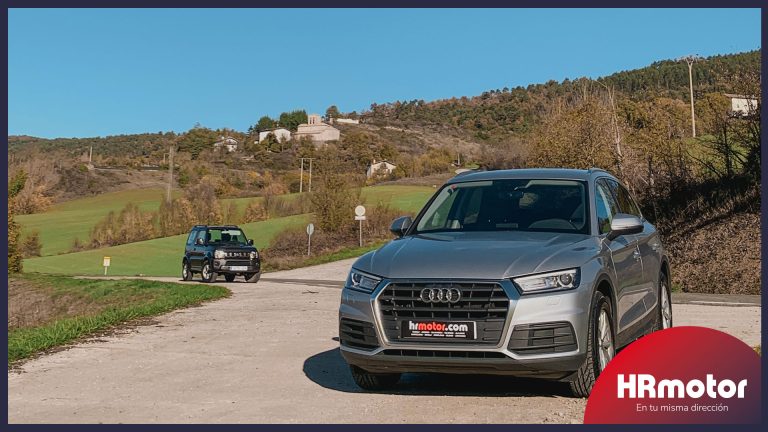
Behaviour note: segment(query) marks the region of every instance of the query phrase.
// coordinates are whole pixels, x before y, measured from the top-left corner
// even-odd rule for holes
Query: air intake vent
[[[567,352],[577,350],[577,343],[572,325],[568,322],[551,322],[549,323],[540,323],[515,326],[510,339],[508,349],[516,354],[525,355]]]

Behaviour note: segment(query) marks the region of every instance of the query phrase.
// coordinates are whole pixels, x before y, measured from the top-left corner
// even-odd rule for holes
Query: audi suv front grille
[[[509,299],[500,284],[493,282],[478,283],[466,282],[420,282],[414,283],[392,282],[383,289],[377,300],[382,319],[382,324],[387,340],[392,341],[426,343],[477,344],[493,345],[498,344],[502,334],[509,308]],[[464,322],[471,321],[476,323],[476,332],[475,339],[464,339],[414,340],[401,338],[401,328],[403,321],[408,319],[437,320],[444,322]],[[446,296],[440,301],[426,301],[421,297],[424,289],[458,290],[461,294],[458,300],[452,297],[450,302]]]

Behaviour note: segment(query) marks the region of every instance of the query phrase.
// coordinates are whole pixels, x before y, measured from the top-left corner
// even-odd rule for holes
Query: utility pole
[[[166,199],[168,203],[172,203],[172,198],[171,194],[172,192],[173,172],[174,164],[173,160],[174,154],[174,148],[172,145],[169,150],[169,172],[168,176],[167,195]]]
[[[692,71],[692,67],[695,62],[701,59],[701,57],[697,55],[688,55],[677,60],[680,61],[684,61],[688,65],[689,75],[690,102],[691,108],[692,131],[692,135],[695,139],[696,135],[695,113],[694,106],[694,96],[693,92]]]
[[[300,191],[298,192],[302,193],[303,191],[303,180],[304,162],[304,158],[301,158],[300,161],[301,165],[300,170]]]
[[[92,158],[93,148],[94,147],[90,146],[89,155],[89,164],[92,164]]]
[[[300,193],[304,192],[303,191],[303,182],[304,164],[305,160],[309,162],[308,171],[308,191],[311,192],[312,180],[312,162],[314,158],[300,158],[301,163],[300,168]]]

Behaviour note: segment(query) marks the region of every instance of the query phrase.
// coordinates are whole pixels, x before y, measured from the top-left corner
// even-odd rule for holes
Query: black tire
[[[185,260],[182,265],[182,279],[185,281],[191,281],[193,277],[193,275],[189,262]]]
[[[673,306],[671,300],[671,292],[669,288],[669,283],[668,278],[664,272],[661,272],[659,278],[659,288],[658,295],[656,323],[654,327],[654,331],[660,330],[664,329],[663,322],[663,300],[664,292],[666,292],[666,301],[668,302],[670,315],[669,319],[670,323],[669,327],[673,327]]]
[[[243,276],[245,277],[245,281],[249,283],[255,283],[259,281],[260,279],[260,273],[247,273]]]
[[[206,261],[203,265],[201,272],[202,281],[207,283],[211,283],[217,281],[217,275],[212,266],[210,262]]]
[[[385,390],[393,387],[399,380],[402,374],[396,373],[376,374],[368,372],[354,365],[350,365],[350,369],[354,382],[363,389],[374,391]]]
[[[226,282],[233,282],[235,279],[236,275],[234,274],[224,274]]]
[[[598,333],[598,318],[601,312],[605,310],[608,315],[610,325],[610,329],[615,351],[615,333],[610,302],[601,292],[595,291],[592,297],[588,326],[588,332],[586,352],[586,357],[584,361],[569,383],[571,392],[574,396],[583,398],[588,397],[597,378],[601,371],[600,365]]]

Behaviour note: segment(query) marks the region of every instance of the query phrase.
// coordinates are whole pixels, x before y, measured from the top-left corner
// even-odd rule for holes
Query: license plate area
[[[230,266],[229,270],[230,269],[232,271],[247,271],[249,267],[245,266]]]
[[[429,320],[403,320],[401,323],[401,331],[400,335],[401,339],[422,340],[472,340],[476,339],[476,322],[472,321],[451,321]]]

